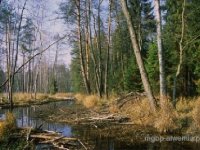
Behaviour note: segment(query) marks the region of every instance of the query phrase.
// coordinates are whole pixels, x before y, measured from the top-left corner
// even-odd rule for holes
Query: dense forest
[[[189,97],[198,95],[200,91],[199,46],[200,33],[199,18],[199,0],[184,0],[180,1],[172,0],[158,1],[140,0],[136,0],[121,1],[124,6],[124,10],[120,5],[120,1],[107,0],[65,1],[59,4],[60,6],[57,12],[59,19],[63,19],[65,23],[71,26],[70,35],[67,33],[72,50],[71,53],[72,59],[70,67],[66,69],[65,65],[57,63],[60,41],[56,42],[55,57],[50,64],[47,55],[43,55],[45,41],[41,31],[44,25],[42,21],[45,17],[42,13],[42,7],[38,7],[46,4],[38,1],[32,2],[25,0],[17,9],[13,2],[6,1],[2,1],[0,9],[1,41],[1,77],[0,79],[2,92],[43,92],[47,93],[64,92],[84,92],[90,94],[97,93],[101,98],[104,94],[108,97],[113,93],[123,94],[132,91],[140,92],[149,90],[157,96],[160,90],[161,95],[172,97],[174,100],[178,97]],[[34,3],[35,7],[31,13],[38,12],[32,16],[26,12],[26,8],[32,7]],[[142,73],[144,73],[148,80],[142,82]],[[58,35],[54,35],[53,39],[57,40],[62,38]],[[141,60],[138,63],[138,52],[141,56]],[[148,89],[143,87],[148,83]],[[130,34],[134,30],[134,35]],[[143,68],[141,68],[141,61]]]

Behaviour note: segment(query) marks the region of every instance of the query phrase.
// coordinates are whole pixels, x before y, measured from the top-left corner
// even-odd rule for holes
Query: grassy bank
[[[60,109],[54,114],[51,115],[51,119],[53,118],[57,118],[56,121],[67,122],[76,122],[79,118],[83,118],[97,115],[105,115],[105,112],[111,114],[117,114],[129,117],[130,121],[129,123],[145,127],[151,127],[155,128],[157,132],[164,133],[181,133],[194,134],[200,132],[200,97],[197,97],[189,99],[180,98],[177,102],[176,108],[174,108],[169,99],[168,101],[163,109],[158,109],[157,113],[152,113],[152,112],[147,99],[144,95],[136,99],[133,96],[133,99],[126,102],[123,106],[119,108],[116,104],[117,95],[111,95],[108,100],[104,97],[100,99],[97,95],[75,94],[74,95],[66,93],[58,93],[54,95],[50,95],[39,93],[35,100],[31,94],[23,93],[14,93],[14,104],[17,106],[48,103],[48,102],[59,101],[71,97],[75,97],[76,102],[78,105],[73,106],[70,108],[65,107]],[[5,96],[1,95],[2,102],[0,104],[7,104]],[[49,113],[45,112],[48,115],[44,118],[48,119]],[[66,116],[71,116],[67,118]]]
[[[130,119],[131,117],[131,123],[145,127],[154,127],[158,132],[163,133],[177,133],[194,134],[199,132],[200,130],[200,97],[190,98],[185,98],[179,99],[177,103],[176,108],[174,108],[169,100],[165,103],[165,108],[161,109],[158,109],[157,113],[152,113],[152,111],[149,105],[147,98],[143,97],[139,97],[141,98],[135,100],[135,99],[129,101],[120,108],[117,107],[114,102],[117,96],[113,96],[108,99],[108,100],[104,98],[103,99],[99,99],[99,97],[95,95],[76,94],[75,97],[77,100],[77,102],[82,104],[87,108],[91,109],[95,109],[95,110],[103,108],[105,106],[107,106],[109,112],[112,113],[116,113],[128,116]]]
[[[13,96],[13,100],[14,106],[24,106],[34,104],[42,104],[50,102],[64,100],[68,98],[71,98],[73,95],[70,93],[58,93],[51,95],[52,94],[37,93],[36,98],[35,98],[34,94],[28,93],[14,93]],[[1,93],[0,96],[0,106],[3,107],[8,107],[9,105],[6,94],[5,93]]]

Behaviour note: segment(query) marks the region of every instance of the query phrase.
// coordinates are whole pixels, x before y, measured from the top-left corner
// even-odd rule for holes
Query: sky
[[[64,20],[56,19],[58,15],[55,12],[59,10],[59,3],[63,2],[61,1],[63,0],[45,0],[47,1],[46,6],[48,10],[47,9],[47,13],[46,11],[48,17],[47,17],[44,28],[46,31],[50,33],[50,35],[55,36],[53,35],[60,34],[58,35],[63,36],[65,34],[69,34],[67,30],[66,26],[63,21]],[[71,57],[70,53],[71,51],[71,47],[70,47],[67,39],[65,40],[66,44],[65,45],[61,45],[58,51],[58,63],[63,64],[65,64],[68,68],[71,62]],[[54,60],[55,54],[55,49],[51,49],[50,52],[51,59],[50,57],[49,60]],[[53,48],[54,48],[57,46],[55,45]]]

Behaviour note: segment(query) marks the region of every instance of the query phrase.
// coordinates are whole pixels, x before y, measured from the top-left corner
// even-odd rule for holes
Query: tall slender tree
[[[163,104],[164,106],[164,102],[165,100],[167,95],[166,90],[165,72],[164,61],[163,54],[164,54],[163,50],[162,37],[162,30],[161,15],[160,4],[160,0],[154,0],[155,8],[156,23],[157,35],[157,42],[158,52],[159,66],[159,70],[160,86],[160,94],[161,108]]]
[[[139,66],[140,73],[142,80],[144,88],[150,103],[151,107],[155,113],[156,110],[156,102],[154,97],[152,91],[147,75],[144,65],[142,57],[140,51],[139,44],[137,40],[136,33],[134,28],[134,24],[132,23],[130,14],[128,10],[127,2],[125,0],[121,0],[121,4],[123,12],[127,21],[129,31],[131,38],[132,44],[136,58],[138,66]]]

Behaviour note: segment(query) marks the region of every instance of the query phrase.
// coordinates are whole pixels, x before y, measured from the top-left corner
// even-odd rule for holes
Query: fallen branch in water
[[[69,150],[69,145],[73,146],[77,147],[76,146],[80,145],[86,150],[87,150],[87,148],[80,139],[69,137],[64,136],[57,132],[51,131],[44,131],[38,132],[38,130],[32,130],[31,129],[32,133],[30,131],[30,135],[29,137],[31,138],[28,138],[37,141],[39,141],[39,143],[44,144],[52,144],[53,146],[62,150]]]

